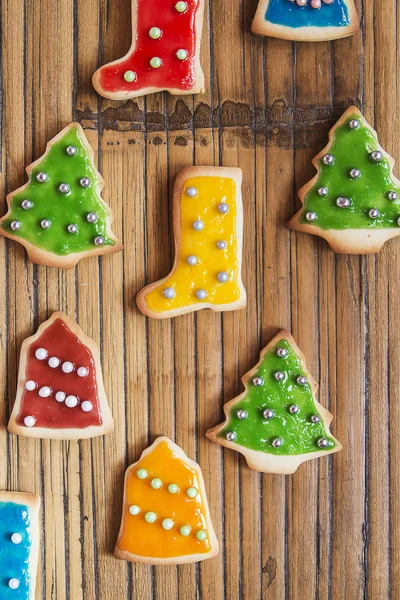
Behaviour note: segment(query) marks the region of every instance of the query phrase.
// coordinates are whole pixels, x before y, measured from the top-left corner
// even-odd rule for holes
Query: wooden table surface
[[[299,206],[295,191],[314,174],[310,159],[324,146],[330,126],[351,103],[358,105],[377,130],[381,144],[399,162],[399,5],[393,0],[357,1],[363,22],[362,33],[334,43],[302,44],[253,37],[249,31],[257,0],[215,0],[207,6],[201,55],[207,90],[204,96],[176,97],[161,93],[120,104],[98,98],[90,83],[95,67],[123,55],[130,46],[130,0],[1,0],[1,197],[26,182],[24,167],[43,153],[47,141],[74,118],[84,126],[106,183],[104,196],[115,212],[114,230],[123,240],[125,252],[83,261],[69,272],[29,264],[22,246],[0,238],[0,370],[0,488],[36,492],[43,498],[38,600],[265,600],[379,600],[400,598],[400,466],[399,455],[400,239],[391,240],[376,257],[334,255],[322,239],[289,232],[284,224]],[[244,280],[248,295],[248,309],[223,315],[205,311],[161,322],[146,319],[135,307],[135,294],[145,284],[167,274],[172,262],[171,195],[174,178],[181,168],[194,164],[241,166],[244,174],[243,193],[245,217]],[[345,448],[339,455],[304,464],[293,477],[262,475],[248,469],[240,456],[206,440],[204,432],[222,418],[222,404],[242,390],[240,377],[256,363],[260,350],[281,327],[290,329],[307,358],[309,369],[320,383],[319,400],[334,413],[333,431]],[[199,565],[157,568],[125,563],[111,557],[120,521],[124,470],[158,434],[168,435],[202,465],[214,523],[221,543],[220,556]],[[91,441],[63,442],[30,439],[7,434],[5,427],[14,401],[20,344],[57,308],[68,312],[101,347],[105,384],[115,421],[115,434]]]

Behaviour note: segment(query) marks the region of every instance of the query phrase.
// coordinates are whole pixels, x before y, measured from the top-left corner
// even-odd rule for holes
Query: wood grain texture
[[[29,264],[22,246],[0,238],[0,289],[3,300],[0,315],[0,489],[37,492],[43,499],[41,564],[37,600],[380,600],[400,598],[400,444],[399,440],[400,240],[391,240],[376,257],[335,256],[323,240],[286,230],[285,223],[299,206],[295,191],[314,174],[310,159],[324,146],[329,128],[349,104],[357,104],[378,132],[381,144],[397,161],[395,173],[400,174],[399,126],[400,6],[392,0],[358,0],[363,30],[354,37],[330,43],[304,45],[252,36],[249,31],[257,0],[220,0],[206,5],[202,57],[207,93],[194,97],[171,97],[163,93],[118,104],[96,96],[89,79],[98,66],[125,54],[130,45],[130,0],[1,0],[1,119],[0,196],[4,210],[6,194],[25,182],[25,166],[43,153],[47,141],[74,118],[84,126],[106,184],[103,196],[115,213],[114,229],[125,245],[124,253],[82,261],[72,273]],[[134,298],[139,289],[167,274],[172,264],[171,202],[174,176],[191,164],[238,166],[244,170],[243,197],[245,218],[244,279],[249,301],[246,311],[221,314],[204,311],[165,321],[148,320],[136,310]],[[240,377],[254,365],[261,349],[280,328],[289,328],[306,356],[308,367],[320,384],[319,399],[334,414],[333,431],[345,449],[334,457],[304,464],[293,477],[262,475],[249,470],[240,456],[209,442],[203,433],[222,419],[222,404],[242,391]],[[75,442],[42,441],[8,435],[5,428],[15,396],[19,350],[23,340],[57,308],[66,311],[101,347],[105,385],[115,422],[115,433],[104,438]],[[198,565],[162,568],[128,564],[111,557],[120,522],[124,470],[160,434],[168,435],[202,466],[212,517],[222,547],[219,557]]]

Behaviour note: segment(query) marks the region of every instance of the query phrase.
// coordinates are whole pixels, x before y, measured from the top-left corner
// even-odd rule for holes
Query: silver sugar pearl
[[[21,204],[21,206],[24,210],[28,210],[32,208],[34,205],[35,204],[31,201],[27,199],[24,199]]]
[[[104,243],[104,238],[101,236],[97,236],[94,240],[94,244],[97,246],[102,246]]]
[[[70,192],[70,186],[66,183],[61,183],[58,188],[58,189],[61,193],[66,194]]]
[[[67,228],[68,232],[74,234],[78,232],[78,228],[77,225],[73,224],[69,224]]]
[[[279,372],[274,373],[274,376],[277,381],[281,381],[284,380],[285,376],[286,375],[282,372],[281,372],[277,371]]]
[[[398,193],[394,191],[389,191],[391,192],[388,192],[387,196],[390,201],[396,201],[398,198]]]
[[[279,437],[272,439],[272,445],[274,448],[278,448],[282,446],[283,444],[283,439]]]
[[[300,376],[296,378],[298,379],[296,381],[298,385],[305,385],[307,382],[307,378],[303,375]]]
[[[225,283],[229,280],[229,276],[227,272],[223,271],[217,274],[217,278],[220,283]]]
[[[90,186],[91,182],[90,178],[86,177],[82,178],[81,178],[79,182],[82,187],[87,188]]]
[[[288,354],[288,351],[286,349],[282,348],[278,348],[276,352],[277,356],[281,358],[286,358]]]
[[[246,410],[242,409],[240,411],[239,409],[236,413],[237,418],[241,420],[247,419],[248,416],[248,412]]]
[[[380,162],[382,159],[382,153],[379,151],[375,151],[370,154],[370,157],[373,162]]]
[[[40,226],[44,229],[46,230],[50,228],[51,224],[51,221],[47,219],[45,219],[41,221]]]
[[[71,145],[66,148],[66,153],[71,156],[76,156],[78,152],[78,151],[77,147]]]
[[[43,172],[39,172],[36,176],[37,181],[41,183],[43,183],[47,181],[49,177],[47,173]]]
[[[348,198],[342,197],[338,197],[336,201],[337,206],[341,208],[349,208],[351,205],[351,200]]]
[[[163,290],[163,296],[167,299],[172,299],[174,298],[176,294],[174,289],[170,287],[168,287]]]
[[[357,179],[361,177],[361,171],[358,169],[354,168],[350,170],[349,174],[352,179]]]
[[[378,209],[374,208],[372,208],[369,212],[368,214],[371,219],[375,219],[379,217],[380,215],[380,213]]]
[[[227,245],[226,242],[221,240],[222,241],[218,241],[217,244],[216,243],[218,249],[223,250],[225,249]]]
[[[253,377],[252,381],[255,386],[258,387],[262,386],[264,382],[264,379],[262,377],[256,376],[254,377]]]
[[[400,226],[400,216],[397,220],[397,225]]]
[[[205,300],[206,296],[207,298],[207,294],[206,290],[202,289],[198,289],[195,294],[198,300]]]
[[[189,197],[196,197],[198,194],[198,190],[194,187],[189,187],[186,192]]]
[[[11,230],[16,231],[20,229],[22,225],[21,221],[15,220],[10,223]]]
[[[227,441],[228,441],[232,442],[236,440],[237,437],[236,432],[227,432],[225,438],[226,436]]]
[[[194,266],[197,265],[198,261],[198,260],[197,256],[193,255],[191,255],[187,257],[187,262],[190,266]]]
[[[263,412],[263,417],[268,420],[272,419],[275,415],[275,414],[274,410],[270,408],[266,408]]]
[[[324,197],[326,197],[328,194],[328,188],[326,187],[320,187],[317,191],[319,196]]]
[[[326,154],[323,158],[323,160],[324,164],[328,166],[332,166],[334,164],[335,160],[334,156],[330,154]]]
[[[91,212],[87,214],[86,218],[87,222],[92,223],[92,224],[97,222],[98,218],[98,216],[95,212]]]
[[[223,214],[225,214],[229,212],[229,206],[225,203],[220,203],[218,206],[218,211]]]
[[[315,222],[316,221],[318,217],[316,213],[314,212],[307,212],[305,216],[307,221],[311,222]]]
[[[296,404],[294,404],[289,407],[289,412],[292,414],[299,414],[300,412],[300,407]]]
[[[312,423],[319,423],[320,421],[320,417],[318,415],[314,414],[315,415],[311,415],[310,419]]]
[[[360,125],[358,120],[356,119],[352,119],[349,123],[349,127],[354,130],[358,129]]]
[[[323,437],[317,440],[317,445],[321,448],[326,448],[329,444],[329,442],[327,438]]]

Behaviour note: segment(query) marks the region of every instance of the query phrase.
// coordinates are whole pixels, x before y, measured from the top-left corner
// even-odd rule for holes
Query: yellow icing
[[[146,297],[147,307],[154,312],[162,312],[202,303],[216,305],[231,304],[240,298],[238,252],[238,243],[236,225],[237,214],[236,183],[232,178],[209,176],[191,177],[185,181],[181,197],[180,219],[181,223],[181,238],[179,252],[179,261],[176,268],[167,279],[155,287]],[[174,299],[166,299],[163,294],[164,288],[174,288],[175,294]],[[220,272],[227,272],[230,280],[221,284],[217,277]],[[203,221],[205,228],[201,231],[196,231],[192,224],[197,220]],[[207,291],[207,297],[201,301],[195,296],[198,289]],[[229,207],[229,212],[222,214],[218,209],[218,205],[225,202]],[[189,265],[186,259],[190,256],[195,256],[199,259],[195,266]],[[198,190],[197,197],[190,197],[186,191],[192,187]],[[221,240],[227,243],[225,250],[218,249],[216,243]]]

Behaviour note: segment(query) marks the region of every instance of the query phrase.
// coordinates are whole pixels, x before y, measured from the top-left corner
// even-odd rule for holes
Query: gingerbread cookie
[[[163,279],[144,288],[137,296],[138,307],[145,315],[157,318],[168,318],[204,308],[209,308],[215,311],[230,311],[244,308],[246,304],[246,295],[241,278],[243,223],[241,191],[241,170],[237,168],[219,167],[192,167],[183,170],[177,177],[174,188],[173,221],[175,244],[175,262],[171,273]]]
[[[26,339],[22,344],[18,379],[17,396],[8,426],[10,432],[25,436],[55,439],[82,439],[103,435],[113,430],[113,421],[108,405],[103,384],[100,357],[96,344],[84,334],[78,325],[63,312],[55,312],[51,318],[40,326],[36,334]]]
[[[39,551],[39,518],[40,498],[34,494],[11,492],[0,492],[0,600],[34,600],[35,596],[36,579]]]
[[[204,0],[132,0],[132,22],[133,26],[132,45],[127,55],[98,69],[93,76],[93,85],[100,95],[115,100],[121,100],[165,90],[173,94],[192,94],[204,92],[204,75],[200,65],[200,47],[204,8]]]
[[[209,430],[206,435],[213,441],[243,454],[250,468],[264,473],[291,474],[305,461],[340,451],[343,446],[330,434],[329,427],[333,417],[323,406],[318,403],[315,396],[318,386],[306,369],[305,358],[289,332],[281,330],[261,352],[259,363],[242,378],[246,391],[223,406],[226,418],[224,423]]]
[[[123,247],[111,231],[112,213],[110,208],[103,200],[100,194],[104,184],[103,179],[95,167],[93,151],[84,135],[82,127],[77,123],[71,123],[48,143],[45,154],[26,169],[29,178],[29,182],[7,196],[8,212],[0,221],[0,234],[19,242],[25,247],[32,262],[60,268],[73,268],[81,258],[88,256],[120,251]]]
[[[121,526],[114,554],[118,559],[151,564],[176,564],[191,563],[207,559],[217,555],[219,551],[218,543],[211,521],[201,469],[197,463],[187,457],[181,448],[166,437],[158,437],[152,445],[143,452],[139,460],[127,469],[125,479],[123,510]]]
[[[299,41],[318,41],[331,40],[352,35],[359,29],[359,22],[353,0],[260,0],[252,25],[252,32],[260,35]]]
[[[313,160],[313,164],[317,170],[317,175],[300,189],[299,194],[303,207],[288,223],[288,228],[320,236],[326,239],[335,253],[370,254],[377,253],[385,242],[391,238],[400,235],[400,182],[393,174],[394,161],[379,145],[376,133],[357,108],[353,106],[349,108],[331,130],[329,134],[329,143]]]

